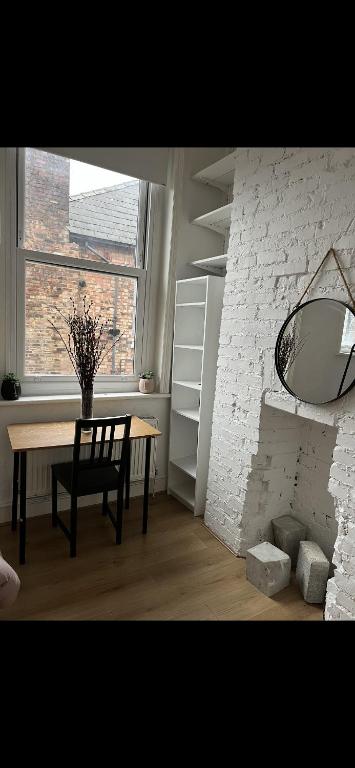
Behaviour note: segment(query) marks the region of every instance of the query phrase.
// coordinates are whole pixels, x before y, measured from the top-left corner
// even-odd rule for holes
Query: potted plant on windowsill
[[[141,393],[148,394],[153,392],[155,384],[154,379],[154,372],[150,370],[146,370],[139,374],[139,390]]]
[[[1,394],[4,400],[8,400],[10,401],[19,399],[21,392],[21,387],[20,382],[18,378],[15,373],[10,372],[3,377],[1,388]]]

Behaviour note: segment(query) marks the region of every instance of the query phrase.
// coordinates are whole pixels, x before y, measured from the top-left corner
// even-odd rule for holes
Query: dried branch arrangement
[[[92,390],[95,377],[102,362],[121,339],[124,333],[119,330],[112,329],[108,320],[102,321],[102,316],[91,313],[93,302],[87,303],[85,295],[82,300],[82,312],[71,297],[72,311],[66,316],[59,308],[53,307],[64,321],[69,330],[66,341],[61,332],[53,322],[49,320],[50,325],[59,336],[63,343],[70,359],[82,390]],[[114,344],[109,345],[115,335],[116,337]]]
[[[283,335],[278,354],[279,364],[282,375],[285,376],[288,371],[303,348],[309,334],[308,334],[302,339],[300,339],[296,344],[293,334],[293,330],[289,333]]]

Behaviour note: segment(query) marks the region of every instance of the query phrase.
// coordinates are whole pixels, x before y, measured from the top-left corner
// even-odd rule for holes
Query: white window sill
[[[0,406],[14,406],[39,405],[56,403],[81,402],[81,394],[75,394],[73,395],[60,395],[22,396],[17,400],[0,400]],[[139,392],[122,392],[120,393],[102,393],[94,394],[94,401],[115,400],[127,400],[167,398],[172,396],[169,394],[154,393],[150,394],[143,394]]]

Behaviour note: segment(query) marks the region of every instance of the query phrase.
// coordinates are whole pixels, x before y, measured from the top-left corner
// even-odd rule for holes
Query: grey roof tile
[[[111,241],[117,243],[134,246],[136,242],[139,193],[139,181],[131,181],[93,191],[70,196],[69,201],[69,231],[73,234]]]

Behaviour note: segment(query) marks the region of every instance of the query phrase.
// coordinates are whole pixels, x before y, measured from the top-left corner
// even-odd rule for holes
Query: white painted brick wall
[[[355,149],[278,148],[240,150],[237,154],[233,205],[217,374],[205,523],[238,554],[244,554],[247,547],[271,536],[270,521],[275,515],[291,511],[298,516],[308,514],[314,536],[330,552],[336,535],[333,561],[336,568],[334,576],[328,583],[325,615],[327,619],[355,619],[355,392],[351,393],[337,403],[320,407],[300,403],[283,391],[275,371],[273,359],[275,342],[282,323],[301,295],[324,254],[332,245],[336,248],[350,283],[355,290]],[[312,298],[328,296],[347,300],[347,296],[334,263],[330,260],[309,293]]]
[[[308,531],[307,537],[318,543],[331,562],[338,528],[335,516],[334,500],[328,490],[328,482],[331,471],[336,466],[333,462],[337,430],[333,427],[311,421],[302,418],[302,426],[300,430],[300,448],[298,458],[297,475],[293,505],[293,511],[296,517],[306,524]]]

